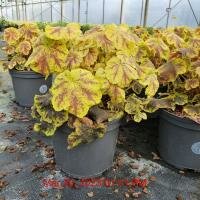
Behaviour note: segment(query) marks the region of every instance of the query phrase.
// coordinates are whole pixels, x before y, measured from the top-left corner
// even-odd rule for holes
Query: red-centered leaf
[[[68,40],[73,40],[79,38],[82,34],[81,30],[80,29],[80,24],[76,23],[68,23],[66,27],[67,37]]]
[[[54,27],[47,25],[45,29],[45,33],[48,38],[55,40],[64,40],[66,41],[75,39],[81,36],[81,34],[80,25],[76,23],[70,23],[65,27]]]
[[[20,38],[20,33],[18,29],[11,27],[6,29],[5,28],[4,35],[4,39],[9,45],[16,44],[17,42]]]
[[[106,25],[105,28],[105,32],[108,39],[113,42],[114,45],[116,49],[121,50],[128,49],[134,45],[135,44],[136,44],[135,38],[129,29],[130,28],[126,25],[121,25],[117,26],[117,25],[112,24],[110,25]]]
[[[174,48],[179,48],[184,47],[185,43],[185,41],[180,37],[176,34],[174,32],[166,31],[163,36],[164,38],[164,40],[166,43],[167,44],[171,47]]]
[[[116,85],[110,85],[109,89],[108,90],[108,95],[109,95],[111,99],[111,103],[116,104],[121,103],[125,101],[125,90],[122,89]]]
[[[152,56],[157,58],[167,60],[169,57],[169,47],[164,43],[162,39],[158,38],[151,38],[146,41],[146,44],[151,52]]]
[[[25,55],[29,55],[30,52],[32,48],[30,42],[26,41],[21,41],[23,42],[20,42],[17,48],[17,51],[22,54]]]
[[[29,58],[27,62],[26,61],[26,66],[30,66],[30,68],[34,71],[39,73],[43,75],[49,75],[51,71],[51,67],[49,63],[49,53],[45,47],[40,46],[36,48],[35,48]]]
[[[54,27],[47,25],[45,29],[45,33],[47,37],[53,40],[64,40],[68,39],[66,37],[66,27]]]
[[[94,65],[97,60],[98,54],[99,52],[97,48],[91,48],[87,51],[89,52],[87,53],[83,60],[83,65],[87,66],[88,67],[92,65]]]
[[[7,46],[2,48],[8,55],[11,55],[15,53],[15,47],[10,45]]]
[[[182,59],[178,58],[174,59],[169,60],[167,63],[158,68],[158,74],[159,82],[162,83],[171,82],[175,81],[178,75],[186,73],[187,69],[187,62]]]
[[[94,27],[89,30],[85,32],[84,37],[85,37],[96,42],[97,46],[97,47],[101,48],[106,51],[113,51],[114,49],[113,42],[110,40],[108,38],[105,33],[105,28],[102,26],[96,26]]]
[[[14,55],[10,61],[9,60],[8,67],[10,69],[12,69],[18,65],[24,65],[26,61],[27,60],[23,57],[19,55],[15,55],[15,57]]]
[[[194,37],[190,39],[188,43],[190,47],[191,47],[198,50],[199,52],[200,44],[200,38],[198,37]]]
[[[189,90],[199,87],[200,83],[200,80],[198,78],[195,78],[191,79],[187,79],[185,83],[185,89],[188,90]]]
[[[30,66],[32,70],[47,76],[51,73],[56,72],[61,72],[65,70],[65,60],[68,53],[68,51],[65,44],[55,41],[51,41],[49,44],[45,45],[38,45],[34,48],[32,53],[29,58],[26,64],[26,66]]]
[[[192,36],[193,35],[191,29],[188,27],[176,27],[175,26],[174,31],[177,35],[183,39],[185,40],[183,41],[188,41]]]
[[[79,69],[74,69],[70,71],[67,70],[57,76],[55,80],[51,90],[52,94],[52,102],[53,108],[57,111],[65,110],[74,115],[80,118],[84,117],[87,114],[90,107],[99,103],[101,99],[102,94],[101,91],[101,86],[99,82],[97,80],[92,74],[92,73],[86,70],[77,68]]]
[[[19,30],[21,35],[24,39],[24,40],[28,41],[32,43],[35,42],[36,39],[38,38],[40,31],[37,25],[38,24],[30,23],[26,23],[22,25]]]
[[[72,69],[80,67],[80,63],[81,64],[83,60],[84,54],[80,51],[71,50],[71,52],[70,50],[66,58],[66,61],[65,61],[67,69]]]
[[[138,74],[136,69],[137,67],[137,65],[133,57],[125,52],[119,52],[118,57],[113,57],[108,61],[106,65],[105,72],[107,79],[113,84],[115,84],[122,88],[127,87],[130,83],[132,81],[138,79]]]

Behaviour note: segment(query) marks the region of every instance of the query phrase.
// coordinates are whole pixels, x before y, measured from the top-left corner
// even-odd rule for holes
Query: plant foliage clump
[[[80,28],[80,24],[70,23],[65,26],[60,27],[47,25],[45,30],[39,37],[34,45],[33,50],[26,64],[36,71],[43,74],[47,75],[53,71],[58,74],[49,93],[44,97],[35,96],[35,103],[32,109],[34,117],[41,120],[35,126],[35,130],[40,131],[48,135],[53,135],[58,128],[67,122],[70,127],[75,130],[68,136],[68,148],[73,148],[82,143],[87,143],[104,136],[109,121],[120,119],[125,114],[129,115],[136,122],[147,119],[148,115],[156,111],[161,108],[179,112],[184,116],[198,122],[200,113],[199,109],[200,101],[199,94],[200,74],[199,61],[200,50],[199,33],[198,29],[190,29],[182,27],[171,29],[147,29],[139,27],[131,28],[125,25],[102,25],[94,26],[83,33]]]

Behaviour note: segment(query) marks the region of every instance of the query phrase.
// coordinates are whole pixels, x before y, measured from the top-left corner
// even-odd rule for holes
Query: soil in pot
[[[112,166],[117,140],[120,122],[120,120],[116,120],[108,124],[107,131],[104,137],[100,139],[96,139],[96,140],[88,144],[82,144],[77,147],[73,149],[67,150],[67,136],[71,133],[72,129],[70,129],[66,126],[61,127],[54,136],[53,139],[56,163],[59,168],[71,177],[76,178],[86,178],[95,177],[102,174],[106,170]]]
[[[164,110],[160,111],[159,134],[159,151],[161,156],[165,161],[174,166],[180,169],[187,169],[200,170],[200,125],[197,123],[189,119],[179,117],[168,112]]]
[[[15,94],[15,99],[17,103],[21,106],[27,107],[31,107],[33,104],[34,100],[34,96],[37,94],[45,94],[51,86],[52,82],[52,76],[48,77],[45,81],[45,77],[40,74],[36,73],[32,71],[24,71],[10,70],[10,74],[12,78],[13,86]]]

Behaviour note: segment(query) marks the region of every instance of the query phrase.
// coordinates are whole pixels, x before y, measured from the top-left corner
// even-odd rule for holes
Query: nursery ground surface
[[[69,200],[117,200],[130,199],[153,200],[200,200],[200,173],[186,170],[184,171],[177,170],[160,159],[157,150],[157,129],[158,119],[151,119],[140,124],[129,123],[125,124],[121,127],[116,151],[115,160],[113,167],[104,173],[100,178],[119,179],[126,179],[130,180],[137,177],[150,180],[148,186],[144,189],[137,187],[136,188],[124,186],[123,187],[104,185],[92,187],[79,187],[73,188],[73,184],[61,189],[56,189],[53,185],[46,187],[42,181],[53,179],[61,182],[68,176],[61,172],[53,161],[52,138],[47,138],[32,131],[33,121],[30,115],[30,109],[20,108],[14,101],[13,91],[10,78],[8,74],[4,74],[0,72],[0,80],[1,84],[0,89],[0,200],[21,200],[25,199],[32,200],[47,199],[54,200],[58,199]]]

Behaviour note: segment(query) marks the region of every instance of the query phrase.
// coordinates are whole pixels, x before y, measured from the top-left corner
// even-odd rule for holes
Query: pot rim
[[[200,124],[199,124],[191,119],[185,117],[181,117],[176,115],[172,112],[170,112],[165,109],[161,109],[160,116],[163,119],[168,121],[169,122],[178,126],[180,126],[184,128],[195,130],[200,130]]]

